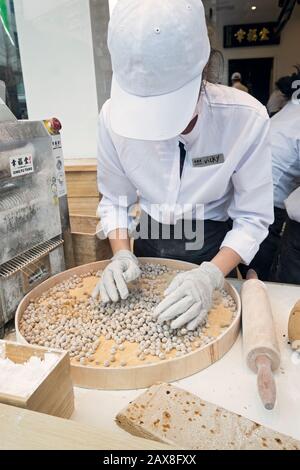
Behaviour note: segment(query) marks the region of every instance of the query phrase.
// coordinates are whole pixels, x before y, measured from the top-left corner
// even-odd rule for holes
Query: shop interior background
[[[31,0],[0,0],[1,21],[0,26],[0,79],[6,83],[6,97],[8,105],[19,119],[25,118],[41,120],[56,115],[63,124],[62,135],[65,159],[88,158],[96,158],[96,131],[98,114],[103,104],[109,96],[112,72],[111,65],[106,43],[109,9],[113,9],[117,0],[53,0],[49,1]],[[248,0],[204,0],[213,47],[220,51],[223,57],[223,63],[219,71],[218,81],[229,86],[231,73],[239,69],[243,75],[243,80],[253,94],[265,104],[273,89],[276,81],[279,77],[291,74],[297,61],[297,46],[299,42],[300,20],[300,4],[294,0],[266,0],[262,1]],[[259,24],[278,21],[283,9],[289,3],[291,15],[289,19],[287,14],[283,17],[280,45],[228,48],[223,47],[224,26],[251,23]]]

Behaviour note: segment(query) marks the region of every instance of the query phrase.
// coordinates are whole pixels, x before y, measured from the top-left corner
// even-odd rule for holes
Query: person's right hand
[[[92,297],[95,299],[100,296],[101,301],[105,303],[113,302],[117,302],[121,299],[125,300],[129,294],[127,283],[131,282],[139,278],[141,273],[138,260],[133,253],[128,250],[121,250],[113,257],[110,264],[105,268],[101,279],[92,293]]]

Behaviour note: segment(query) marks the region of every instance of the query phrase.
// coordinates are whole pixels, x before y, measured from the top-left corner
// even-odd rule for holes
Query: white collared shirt
[[[270,135],[271,139],[273,166],[274,194],[274,202],[275,206],[282,209],[285,207],[284,202],[288,197],[300,184],[300,104],[294,103],[292,99],[282,110],[271,119],[271,130]]]
[[[233,220],[233,228],[226,236],[222,246],[230,247],[239,254],[246,264],[250,263],[257,252],[262,241],[266,238],[269,226],[273,221],[273,192],[271,162],[271,154],[269,142],[269,119],[265,108],[251,96],[238,90],[220,85],[207,84],[206,90],[201,96],[198,106],[199,115],[197,123],[191,134],[165,141],[153,142],[123,138],[112,131],[110,124],[110,99],[105,103],[100,115],[98,133],[98,176],[99,190],[103,195],[98,211],[106,235],[117,228],[125,228],[129,227],[128,207],[136,202],[138,192],[143,210],[162,223],[174,223],[184,217],[191,218],[200,217],[196,208],[199,204],[204,206],[203,218],[218,221]],[[180,156],[179,141],[185,142],[187,153],[182,178],[180,179]],[[219,163],[209,165],[204,162],[214,162],[215,155],[219,155]],[[192,204],[193,212],[189,211]]]

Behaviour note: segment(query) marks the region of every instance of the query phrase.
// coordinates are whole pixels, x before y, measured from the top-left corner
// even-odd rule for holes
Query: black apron
[[[260,280],[265,281],[269,281],[274,280],[272,272],[274,269],[274,261],[279,250],[282,240],[282,234],[285,223],[287,219],[287,214],[286,210],[274,207],[275,218],[274,222],[269,228],[269,236],[261,243],[259,251],[251,263],[249,267],[242,265],[240,267],[241,274],[245,277],[246,274],[249,268],[254,269],[257,273]]]
[[[204,238],[203,247],[194,250],[186,249],[187,244],[193,243],[197,236],[191,240],[186,238],[182,229],[183,235],[181,239],[176,239],[176,233],[180,233],[180,229],[178,228],[178,224],[182,226],[185,221],[179,220],[176,225],[164,226],[153,219],[148,214],[142,213],[143,223],[147,223],[148,218],[148,233],[151,234],[151,227],[157,226],[156,232],[160,234],[158,239],[145,239],[139,238],[135,240],[134,247],[134,252],[137,257],[147,257],[172,259],[194,263],[199,265],[203,262],[212,260],[218,253],[228,231],[231,230],[231,221],[224,222],[220,222],[209,220],[204,220]],[[195,219],[192,222],[192,228],[195,233],[197,225]],[[170,235],[170,239],[163,239],[163,235],[169,231]],[[140,230],[140,226],[137,226],[137,234]]]
[[[300,285],[300,223],[299,223],[288,218],[282,239],[280,249],[274,263],[273,269],[271,275],[271,280],[276,282]]]

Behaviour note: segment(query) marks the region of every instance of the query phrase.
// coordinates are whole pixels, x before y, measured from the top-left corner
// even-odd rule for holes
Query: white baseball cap
[[[233,72],[232,79],[233,80],[241,80],[242,78],[241,74],[239,72],[235,72],[234,74]]]
[[[209,60],[210,52],[210,45],[205,18],[204,8],[201,0],[119,0],[113,11],[109,26],[108,45],[112,60],[113,76],[111,98],[111,125],[114,132],[128,138],[153,141],[170,139],[180,134],[188,125],[196,108],[201,86],[203,70]]]

